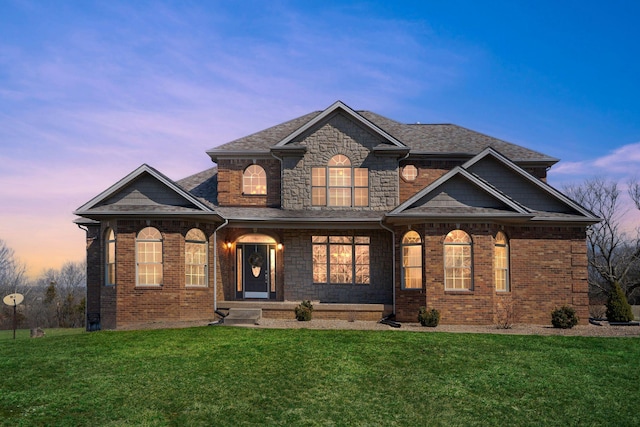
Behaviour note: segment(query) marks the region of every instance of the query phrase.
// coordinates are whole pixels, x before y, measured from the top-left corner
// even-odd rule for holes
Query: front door
[[[269,298],[269,270],[268,245],[264,244],[251,244],[249,245],[244,245],[243,256],[243,272],[242,276],[244,280],[244,298]]]

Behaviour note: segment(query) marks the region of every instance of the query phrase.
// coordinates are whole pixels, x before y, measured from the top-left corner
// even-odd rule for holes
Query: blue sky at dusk
[[[32,273],[84,258],[84,233],[72,223],[74,210],[145,162],[176,180],[213,166],[205,150],[315,110],[322,110],[338,99],[357,110],[367,109],[404,123],[454,123],[562,159],[549,173],[549,182],[556,187],[600,174],[624,182],[640,170],[640,3],[633,1],[319,1],[178,1],[172,2],[3,0],[0,4],[0,235]]]

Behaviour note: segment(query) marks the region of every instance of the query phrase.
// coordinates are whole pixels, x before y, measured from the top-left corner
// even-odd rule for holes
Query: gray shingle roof
[[[559,160],[539,152],[452,124],[404,124],[369,111],[357,111],[357,113],[400,141],[411,149],[411,154],[452,155],[471,157],[479,153],[487,147],[492,147],[500,152],[515,162],[540,162],[552,165]],[[316,111],[208,150],[210,154],[216,153],[250,151],[261,151],[268,152],[271,148],[301,127],[322,113],[322,111]]]

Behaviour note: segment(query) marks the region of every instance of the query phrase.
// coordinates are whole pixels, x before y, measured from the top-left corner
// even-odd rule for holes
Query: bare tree
[[[590,179],[579,185],[568,185],[564,189],[569,196],[601,218],[601,222],[590,227],[587,234],[589,250],[589,284],[592,295],[598,297],[602,297],[608,294],[611,287],[615,282],[619,283],[628,298],[632,298],[640,286],[640,228],[636,228],[635,232],[624,231],[622,219],[629,209],[624,206],[621,192],[616,182],[599,177]],[[634,178],[628,182],[628,194],[638,210],[640,210],[640,183]]]
[[[65,327],[79,327],[84,325],[86,297],[86,268],[84,262],[66,262],[59,270],[53,269],[46,270],[37,281],[37,287],[39,291],[38,300],[42,302],[38,307],[41,313],[34,313],[37,323],[44,323],[44,326]]]
[[[28,286],[28,281],[26,277],[26,266],[18,261],[15,256],[13,249],[8,246],[4,240],[0,239],[0,298],[13,293],[21,293],[26,297],[32,289]],[[12,311],[3,304],[0,303],[0,329],[12,327]],[[18,312],[18,319],[20,323],[24,318],[22,306]]]

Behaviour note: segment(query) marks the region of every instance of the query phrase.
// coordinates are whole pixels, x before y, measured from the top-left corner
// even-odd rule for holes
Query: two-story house
[[[148,165],[143,165],[76,210],[78,224],[87,230],[88,312],[90,327],[114,328],[159,321],[215,320],[214,310],[258,306],[266,317],[293,317],[293,306],[306,299],[314,301],[314,317],[377,320],[392,313],[398,321],[416,322],[419,307],[440,309],[442,324],[492,324],[508,307],[522,323],[549,324],[551,310],[563,305],[574,306],[580,319],[588,319],[586,228],[600,219],[546,183],[546,173],[558,159],[451,124],[402,124],[368,111],[356,111],[339,101],[322,111],[317,111],[214,148],[206,152],[217,166],[175,182]]]

